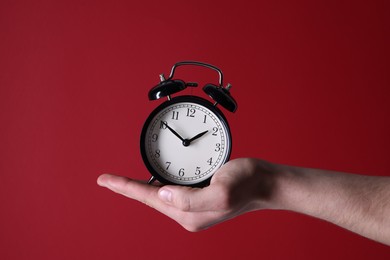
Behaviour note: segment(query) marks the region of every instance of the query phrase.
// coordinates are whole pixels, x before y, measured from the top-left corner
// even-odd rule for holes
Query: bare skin
[[[98,184],[124,196],[137,200],[159,211],[177,222],[186,229],[193,232],[206,229],[214,225],[247,212],[264,209],[288,210],[308,215],[328,221],[366,237],[390,246],[390,178],[368,176],[274,164],[258,159],[243,158],[230,161],[218,170],[214,175],[209,186],[204,188],[194,188],[170,185],[162,186],[149,185],[144,182],[110,174],[103,174],[97,179]]]

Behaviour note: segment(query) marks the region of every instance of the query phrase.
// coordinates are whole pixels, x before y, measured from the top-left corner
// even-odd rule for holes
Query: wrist
[[[270,201],[269,209],[286,210],[297,211],[297,205],[301,204],[304,190],[305,177],[302,173],[299,168],[295,168],[290,166],[274,164],[273,169],[274,180],[272,196],[270,197]]]
[[[313,191],[315,184],[312,178],[313,173],[308,169],[273,163],[259,160],[258,163],[258,175],[262,176],[262,184],[259,190],[268,190],[266,197],[263,192],[262,196],[257,196],[258,209],[264,209],[287,210],[299,212],[307,214],[305,206],[310,198],[314,194]]]
[[[287,199],[289,199],[287,190],[292,188],[291,187],[287,187],[291,181],[290,178],[292,178],[290,170],[288,166],[281,165],[258,159],[255,159],[251,161],[253,165],[253,170],[254,178],[251,179],[252,186],[255,188],[251,190],[251,197],[250,206],[251,210],[272,209],[287,209]]]

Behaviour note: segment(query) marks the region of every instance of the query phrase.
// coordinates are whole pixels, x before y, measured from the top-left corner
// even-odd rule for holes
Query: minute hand
[[[205,131],[200,133],[188,140],[190,143],[195,140],[199,138],[208,132],[208,130]]]
[[[162,123],[175,135],[182,141],[184,141],[184,139],[173,129],[165,122]]]

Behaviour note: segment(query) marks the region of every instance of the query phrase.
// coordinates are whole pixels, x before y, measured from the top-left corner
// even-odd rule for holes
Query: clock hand
[[[165,122],[162,123],[175,135],[182,141],[184,142],[184,139],[173,129],[169,126],[167,126],[169,125]]]
[[[199,138],[208,132],[208,130],[205,131],[200,133],[188,140],[189,142],[190,143],[195,140]]]

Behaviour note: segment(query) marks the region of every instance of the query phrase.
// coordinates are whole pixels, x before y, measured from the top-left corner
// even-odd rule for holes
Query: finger
[[[153,185],[149,185],[144,182],[139,181],[130,179],[130,178],[108,174],[104,174],[98,177],[97,183],[101,186],[105,187],[115,192],[125,196],[132,199],[137,200],[153,207],[156,203],[152,201],[159,201],[157,193],[159,188]]]
[[[219,212],[212,210],[207,213],[207,208],[214,209],[213,200],[208,198],[213,198],[212,193],[216,191],[215,187],[212,189],[195,189],[187,187],[171,186],[158,187],[124,177],[107,174],[103,174],[97,180],[98,184],[124,196],[137,200],[151,207],[174,220],[184,227],[186,229],[190,231],[200,231],[218,222],[224,214],[223,212]],[[191,207],[185,206],[185,202],[179,202],[178,198],[182,196],[191,198]],[[171,192],[172,197],[170,198],[165,197]],[[200,210],[193,213],[187,210]],[[205,201],[204,205],[200,204],[199,201]],[[180,206],[174,206],[179,203],[184,203]],[[183,207],[186,211],[179,209]],[[201,196],[207,196],[204,198]]]
[[[213,186],[209,186],[205,188],[194,188],[179,186],[164,186],[159,189],[158,194],[161,200],[174,207],[182,211],[187,212],[217,211],[223,209],[222,206],[226,205],[225,194],[217,184]]]
[[[105,187],[115,192],[125,196],[132,199],[139,201],[149,206],[173,219],[178,222],[180,222],[183,216],[177,208],[173,207],[165,202],[161,200],[158,194],[160,187],[152,185],[147,184],[142,182],[130,179],[125,177],[108,174],[104,174],[98,177],[97,183],[101,186]]]

